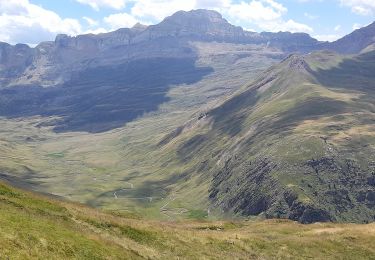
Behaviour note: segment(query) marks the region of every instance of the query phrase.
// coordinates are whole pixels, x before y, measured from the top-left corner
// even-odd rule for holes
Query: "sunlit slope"
[[[306,226],[288,221],[234,222],[154,222],[142,220],[138,216],[127,213],[117,214],[103,212],[79,205],[50,199],[37,195],[12,188],[0,183],[0,257],[6,259],[146,259],[218,259],[268,259],[281,258],[296,259],[313,257],[317,259],[346,259],[350,258],[361,259],[372,259],[375,255],[373,244],[375,237],[375,229],[373,224],[364,225],[316,224]]]
[[[221,210],[221,214],[262,215],[269,217],[277,217],[288,218],[306,223],[317,221],[347,221],[360,222],[373,221],[375,216],[375,95],[375,54],[370,51],[354,57],[345,57],[329,52],[319,52],[304,56],[292,55],[280,64],[272,67],[238,94],[230,98],[215,109],[204,112],[194,126],[187,126],[174,138],[170,139],[164,147],[175,148],[181,162],[194,166],[189,169],[202,178],[197,183],[210,179],[209,196],[212,208]]]

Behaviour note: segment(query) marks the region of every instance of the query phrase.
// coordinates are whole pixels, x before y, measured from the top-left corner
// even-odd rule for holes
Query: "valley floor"
[[[363,225],[351,224],[318,223],[309,225],[304,225],[285,220],[252,220],[233,222],[186,221],[168,222],[142,220],[140,216],[129,213],[104,212],[81,205],[60,201],[13,188],[5,184],[0,184],[0,259],[144,259],[269,259],[375,259],[375,223]]]

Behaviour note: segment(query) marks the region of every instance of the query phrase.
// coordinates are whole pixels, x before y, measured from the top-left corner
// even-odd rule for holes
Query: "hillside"
[[[374,221],[375,196],[375,140],[374,115],[375,103],[375,53],[371,50],[356,56],[341,56],[332,52],[324,51],[302,56],[292,55],[279,64],[270,68],[257,79],[217,107],[207,111],[197,120],[202,121],[193,128],[183,130],[165,145],[175,147],[179,160],[193,165],[190,171],[204,179],[210,181],[209,196],[212,207],[221,209],[223,214],[228,213],[243,215],[261,215],[272,218],[277,217],[294,219],[304,223],[319,221],[336,221],[365,222]]]
[[[375,256],[375,252],[372,245],[375,238],[375,228],[373,224],[366,225],[340,224],[316,224],[307,226],[288,221],[268,221],[256,222],[252,221],[232,222],[179,222],[175,223],[155,222],[141,220],[138,216],[127,213],[117,213],[103,212],[80,205],[60,201],[12,188],[5,184],[0,183],[0,257],[7,259],[149,259],[200,259],[204,257],[208,259],[231,259],[235,258],[244,259],[258,259],[281,258],[297,259],[312,257],[316,259],[342,259],[346,258],[367,259]]]

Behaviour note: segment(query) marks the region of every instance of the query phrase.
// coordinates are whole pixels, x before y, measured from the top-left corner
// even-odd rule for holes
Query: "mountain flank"
[[[322,51],[306,55],[292,55],[269,69],[240,92],[213,109],[205,112],[203,117],[197,119],[206,123],[197,125],[196,129],[187,131],[181,130],[180,140],[175,141],[177,152],[183,162],[197,162],[193,169],[206,177],[208,172],[213,173],[209,195],[212,205],[221,208],[223,213],[228,212],[247,216],[261,214],[268,218],[288,218],[305,223],[326,221],[372,222],[375,217],[374,213],[375,139],[374,95],[375,85],[374,71],[375,57],[373,50],[351,57],[345,57],[329,51]]]

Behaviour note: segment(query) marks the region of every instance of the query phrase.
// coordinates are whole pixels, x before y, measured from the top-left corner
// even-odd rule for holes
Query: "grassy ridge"
[[[318,52],[303,56],[294,55],[268,70],[234,96],[230,97],[220,105],[210,111],[192,127],[186,129],[168,145],[170,149],[176,149],[181,161],[191,166],[190,171],[204,178],[210,178],[210,199],[215,208],[220,208],[222,213],[252,215],[261,214],[266,217],[276,217],[289,218],[303,222],[328,221],[370,222],[374,220],[375,192],[374,188],[375,168],[374,102],[375,80],[373,72],[375,67],[374,53],[370,52],[355,56],[342,56],[329,52]]]
[[[323,224],[303,225],[288,221],[273,220],[263,221],[219,222],[161,222],[140,220],[138,216],[126,213],[122,214],[107,213],[76,204],[58,201],[16,189],[2,183],[0,183],[0,257],[14,259],[138,259],[146,258],[151,259],[260,259],[281,258],[296,259],[312,257],[316,259],[375,259],[373,244],[375,237],[375,224],[362,225],[348,224]]]

